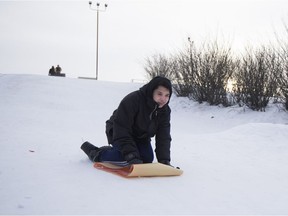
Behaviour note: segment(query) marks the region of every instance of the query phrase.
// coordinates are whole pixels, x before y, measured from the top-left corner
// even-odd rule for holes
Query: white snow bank
[[[214,106],[200,105],[185,98],[172,97],[170,105],[172,109],[172,164],[179,166],[185,171],[182,177],[126,179],[94,169],[88,159],[80,149],[81,142],[88,140],[96,145],[106,145],[105,123],[122,98],[126,94],[139,88],[143,84],[108,82],[28,75],[1,75],[0,77],[0,194],[0,214],[134,214],[158,214],[162,215],[175,214],[288,214],[288,141],[288,114],[274,105],[269,105],[266,112],[256,112],[237,107],[223,108]]]

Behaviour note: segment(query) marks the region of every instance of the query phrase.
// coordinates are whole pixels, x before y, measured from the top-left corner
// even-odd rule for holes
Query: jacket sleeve
[[[139,153],[136,144],[133,139],[132,132],[132,127],[134,123],[135,116],[137,113],[138,109],[138,105],[139,103],[135,94],[129,94],[121,101],[115,114],[114,124],[113,129],[113,138],[114,142],[120,144],[120,146],[121,152],[123,156],[127,155],[131,153],[137,158],[140,158]]]
[[[171,141],[170,126],[170,117],[171,111],[169,107],[168,107],[167,111],[163,113],[161,113],[160,119],[157,132],[156,135],[156,150],[155,148],[156,155],[158,162],[169,162],[171,161],[170,154]]]

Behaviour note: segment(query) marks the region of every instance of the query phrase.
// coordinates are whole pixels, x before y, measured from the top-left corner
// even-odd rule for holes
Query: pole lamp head
[[[92,1],[89,1],[89,5],[91,6],[92,5]]]
[[[97,3],[97,7],[101,6],[100,5],[100,3]]]
[[[109,7],[108,6],[108,4],[105,4],[105,8]]]

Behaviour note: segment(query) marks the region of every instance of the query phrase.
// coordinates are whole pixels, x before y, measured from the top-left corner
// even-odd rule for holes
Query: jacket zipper
[[[155,115],[157,116],[157,112],[156,109],[157,111],[158,105],[155,105],[155,107],[151,113],[150,112],[149,119],[152,120],[152,116],[155,111],[156,111],[156,113]]]

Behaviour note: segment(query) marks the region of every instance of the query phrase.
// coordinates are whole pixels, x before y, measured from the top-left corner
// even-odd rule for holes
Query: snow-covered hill
[[[82,142],[88,140],[96,145],[106,145],[105,123],[122,98],[128,93],[139,88],[143,84],[109,82],[29,75],[0,75],[0,214],[134,214],[158,214],[163,215],[178,214],[288,214],[288,114],[274,105],[270,105],[265,113],[236,107],[223,108],[214,106],[200,105],[185,98],[172,97],[170,105],[172,110],[172,164],[180,167],[185,171],[181,177],[147,178],[126,179],[97,170],[80,149]]]

